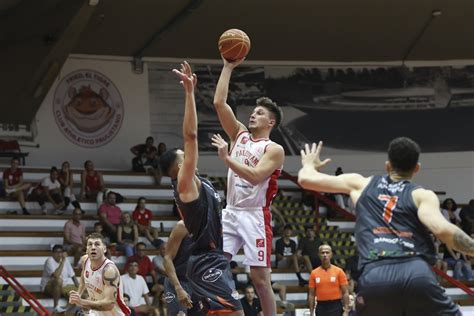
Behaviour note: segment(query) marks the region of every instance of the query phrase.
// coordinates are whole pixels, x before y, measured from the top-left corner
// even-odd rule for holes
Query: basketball
[[[219,39],[218,43],[218,47],[221,54],[227,61],[233,61],[246,57],[250,49],[251,45],[249,36],[241,30],[237,29],[229,29],[222,34]]]

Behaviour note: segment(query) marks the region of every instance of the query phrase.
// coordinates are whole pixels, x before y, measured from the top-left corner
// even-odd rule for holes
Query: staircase
[[[7,285],[0,285],[0,315],[5,316],[13,316],[17,315],[30,316],[35,316],[36,312],[29,306],[24,306],[22,298],[17,294],[11,286]]]

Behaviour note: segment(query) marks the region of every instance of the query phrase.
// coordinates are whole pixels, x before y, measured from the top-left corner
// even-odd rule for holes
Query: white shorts
[[[228,206],[222,212],[223,238],[223,251],[235,256],[243,245],[245,257],[243,264],[248,266],[271,267],[272,236],[271,219],[271,214],[269,208],[239,208]]]

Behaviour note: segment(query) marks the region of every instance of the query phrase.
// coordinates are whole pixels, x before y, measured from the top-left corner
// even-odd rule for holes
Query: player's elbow
[[[192,130],[194,131],[184,131],[183,136],[184,141],[196,141],[198,136],[196,130]]]
[[[226,102],[225,98],[220,97],[217,95],[215,95],[213,102],[214,106],[216,109],[220,108],[224,106]]]
[[[310,179],[304,175],[299,175],[298,178],[298,184],[303,188],[308,189],[312,183]]]

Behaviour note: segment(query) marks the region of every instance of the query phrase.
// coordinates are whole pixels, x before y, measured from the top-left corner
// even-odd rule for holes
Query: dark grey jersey
[[[201,187],[199,197],[195,200],[188,203],[184,203],[179,199],[179,195],[176,189],[176,182],[173,182],[174,194],[178,209],[192,240],[190,247],[191,254],[197,254],[213,250],[218,250],[222,251],[223,241],[221,217],[222,212],[221,200],[217,191],[207,179],[200,177],[201,183]]]
[[[389,176],[373,176],[369,183],[362,193],[357,203],[356,208],[357,217],[356,221],[355,234],[360,259],[359,264],[361,268],[367,263],[386,258],[391,258],[420,256],[431,264],[435,263],[435,250],[433,242],[428,230],[420,221],[417,214],[418,210],[412,199],[412,191],[421,187],[409,181],[405,180],[394,183]]]

